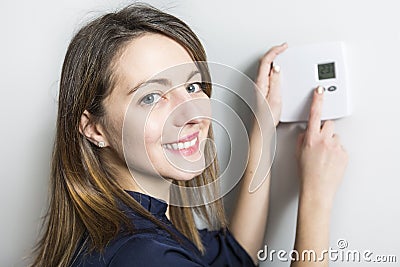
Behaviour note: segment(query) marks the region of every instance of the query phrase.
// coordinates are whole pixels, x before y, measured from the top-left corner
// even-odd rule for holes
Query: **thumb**
[[[300,153],[304,140],[305,136],[305,132],[303,132],[299,134],[297,139],[296,150],[296,156],[299,157]]]

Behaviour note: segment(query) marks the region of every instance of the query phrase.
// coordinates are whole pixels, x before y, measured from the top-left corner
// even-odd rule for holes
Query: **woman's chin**
[[[191,172],[187,171],[179,171],[179,173],[175,174],[170,178],[176,181],[189,181],[200,175],[203,171],[204,169],[200,170]]]

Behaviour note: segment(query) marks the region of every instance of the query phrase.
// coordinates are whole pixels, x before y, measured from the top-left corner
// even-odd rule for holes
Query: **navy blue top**
[[[146,209],[159,220],[163,222],[169,230],[177,235],[181,242],[177,241],[165,230],[157,226],[147,219],[139,215],[130,209],[124,210],[133,223],[136,230],[134,234],[120,234],[107,245],[102,253],[95,251],[89,254],[83,249],[77,256],[72,265],[76,267],[100,266],[121,267],[127,267],[144,266],[148,267],[171,266],[187,267],[214,266],[229,267],[238,266],[255,266],[251,258],[228,230],[210,231],[206,229],[199,231],[201,237],[205,248],[205,253],[202,255],[192,242],[179,232],[168,219],[165,214],[167,207],[166,203],[150,196],[136,192],[127,192]]]

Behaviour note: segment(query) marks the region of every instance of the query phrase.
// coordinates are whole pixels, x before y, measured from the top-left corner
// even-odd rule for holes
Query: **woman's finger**
[[[280,78],[279,71],[280,71],[278,66],[274,66],[271,72],[269,89],[268,94],[266,97],[271,110],[272,114],[274,118],[274,122],[275,126],[278,125],[280,118],[282,103],[280,87]]]
[[[305,136],[305,132],[303,132],[299,134],[297,139],[296,148],[296,153],[297,157],[298,157],[301,150],[301,148],[303,145],[304,140]]]
[[[337,134],[333,134],[333,137],[334,143],[338,145],[339,146],[341,146],[341,140],[339,135]]]
[[[310,109],[309,120],[308,124],[307,133],[308,136],[312,135],[316,133],[320,133],[321,129],[321,118],[323,99],[324,88],[320,86],[318,88],[314,90],[312,103]]]
[[[269,81],[269,85],[268,98],[273,100],[274,99],[279,99],[281,98],[280,87],[280,67],[276,65],[274,65],[271,71],[271,73]]]
[[[277,46],[272,47],[269,51],[265,53],[263,57],[261,58],[257,76],[256,83],[258,87],[262,90],[261,93],[265,96],[268,94],[270,79],[271,66],[276,56],[283,52],[288,46],[285,42],[284,44]]]
[[[333,137],[334,133],[335,124],[334,123],[332,120],[328,120],[326,121],[325,121],[322,127],[321,132],[321,133],[327,137]]]

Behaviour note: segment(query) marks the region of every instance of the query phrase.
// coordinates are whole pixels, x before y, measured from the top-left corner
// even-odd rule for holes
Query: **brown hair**
[[[44,224],[44,233],[36,248],[37,255],[31,266],[67,266],[72,262],[79,245],[84,239],[91,249],[100,251],[123,229],[134,233],[134,226],[121,210],[119,203],[123,203],[139,214],[165,229],[163,225],[120,187],[102,156],[102,150],[91,143],[78,131],[81,116],[85,110],[100,120],[106,114],[102,102],[113,88],[113,64],[126,45],[133,39],[146,33],[156,33],[169,37],[184,47],[194,61],[206,61],[206,54],[198,38],[186,24],[177,18],[145,4],[133,4],[117,12],[107,14],[87,24],[73,38],[68,48],[63,65],[60,86],[56,134],[52,159],[49,198],[50,203]],[[177,229],[193,241],[200,251],[204,251],[194,219],[194,211],[214,229],[226,226],[224,212],[221,199],[210,204],[193,208],[170,206],[170,218]],[[202,174],[187,182],[178,182],[181,186],[194,187],[210,183],[216,179],[218,174],[218,167],[215,156],[214,161],[204,170]],[[206,154],[212,154],[213,147],[209,143],[206,147]],[[207,85],[205,91],[210,97],[211,85]],[[207,193],[212,194],[218,193],[215,187]],[[211,127],[208,138],[213,138]],[[188,196],[180,195],[183,199]]]

